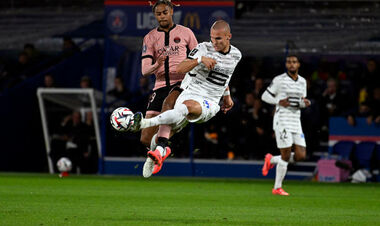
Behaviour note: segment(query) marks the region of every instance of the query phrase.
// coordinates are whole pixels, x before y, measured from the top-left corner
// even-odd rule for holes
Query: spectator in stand
[[[83,160],[83,156],[87,155],[89,142],[91,135],[89,132],[89,128],[86,124],[82,122],[81,115],[78,111],[74,111],[71,115],[66,116],[63,120],[61,124],[63,132],[63,138],[66,142],[66,149],[64,154],[72,160],[74,172],[77,166],[81,170],[81,163]]]
[[[26,43],[24,46],[24,51],[28,56],[30,63],[33,64],[37,63],[40,59],[40,54],[33,44],[29,43]]]
[[[129,91],[125,88],[124,83],[121,77],[115,77],[114,82],[114,89],[110,90],[108,93],[108,94],[113,96],[117,98],[117,99],[121,99],[127,101],[131,98],[131,95]]]
[[[62,57],[64,58],[69,57],[73,55],[78,52],[80,52],[80,49],[72,39],[68,37],[65,37],[63,40],[62,53]]]
[[[46,74],[44,77],[44,87],[47,88],[54,88],[56,87],[54,79],[52,75],[50,74]]]
[[[85,117],[84,128],[85,132],[88,136],[88,142],[86,146],[84,148],[81,156],[80,157],[80,165],[81,173],[96,173],[97,171],[97,160],[98,156],[96,139],[95,134],[95,130],[94,126],[93,115],[91,111],[87,112],[86,111]]]
[[[131,102],[132,102],[135,109],[134,111],[143,111],[146,109],[150,94],[151,94],[151,90],[152,90],[150,86],[151,86],[150,82],[149,77],[141,76],[139,82],[140,83],[139,88],[133,95],[134,98],[133,98]]]
[[[9,81],[11,77],[11,72],[10,74],[8,66],[5,59],[0,58],[0,92],[7,88],[8,82]]]
[[[257,97],[261,97],[261,96],[265,90],[264,91],[263,83],[263,79],[261,78],[256,78],[255,82],[254,91],[253,89],[253,94]]]
[[[367,63],[366,68],[364,72],[361,77],[361,81],[363,82],[360,87],[364,87],[369,95],[370,96],[372,95],[372,91],[380,84],[380,72],[377,67],[376,61],[374,59],[370,59]]]
[[[380,125],[380,87],[376,87],[375,89],[374,87],[372,98],[371,97],[368,104],[370,109],[369,115],[367,118],[367,123],[370,124],[374,123],[378,125]]]
[[[86,76],[83,76],[81,79],[80,84],[80,88],[92,88],[92,83],[90,77]]]
[[[253,93],[247,93],[246,95],[245,102],[242,106],[240,121],[240,126],[239,141],[236,142],[241,146],[237,149],[242,153],[236,153],[246,159],[260,159],[271,149],[270,145],[271,143],[270,141],[272,132],[271,125],[271,117],[268,109],[264,108],[262,103],[260,99],[256,97]],[[254,149],[252,149],[252,144],[254,144]]]
[[[348,117],[348,123],[353,125],[352,117],[348,116],[351,115],[353,111],[352,104],[352,99],[338,90],[337,81],[331,78],[327,80],[327,87],[323,93],[320,102],[321,115],[322,127],[322,131],[323,139],[326,140],[328,139],[328,126],[330,117],[336,117],[340,116],[344,117]]]
[[[24,52],[21,52],[18,56],[18,60],[16,64],[12,65],[12,66],[9,71],[4,78],[3,85],[3,89],[14,87],[14,86],[27,78],[27,70],[30,69],[31,64],[30,64],[28,55]]]
[[[25,52],[21,52],[18,57],[18,61],[12,71],[13,76],[17,76],[22,78],[23,79],[27,78],[25,73],[30,67],[31,66],[29,57],[27,53]]]

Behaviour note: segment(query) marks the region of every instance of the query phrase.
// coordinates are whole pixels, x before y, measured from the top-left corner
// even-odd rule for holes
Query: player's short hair
[[[157,0],[156,3],[153,4],[152,8],[152,12],[155,13],[155,10],[158,5],[163,4],[169,6],[172,10],[173,8],[173,2],[172,4],[171,0]]]
[[[296,54],[289,54],[285,57],[288,58],[293,57],[297,59],[298,62],[300,62],[300,59],[298,55]]]
[[[223,20],[217,20],[217,22],[216,20],[212,26],[212,29],[216,30],[220,29],[224,29],[225,31],[230,32],[231,30],[229,25],[228,22],[227,22]]]

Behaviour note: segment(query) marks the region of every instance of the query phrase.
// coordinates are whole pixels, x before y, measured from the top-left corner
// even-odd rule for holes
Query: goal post
[[[90,88],[85,89],[83,88],[38,88],[37,93],[42,124],[44,140],[46,151],[49,170],[50,175],[54,173],[54,164],[50,154],[52,150],[51,145],[52,138],[49,132],[49,123],[47,113],[47,107],[45,101],[49,101],[71,110],[80,112],[83,114],[86,112],[92,112],[94,129],[95,135],[96,145],[98,153],[98,168],[101,164],[101,161],[103,161],[102,150],[102,141],[100,135],[99,123],[98,110],[101,105],[103,97],[101,92]],[[100,167],[97,172],[101,171]]]

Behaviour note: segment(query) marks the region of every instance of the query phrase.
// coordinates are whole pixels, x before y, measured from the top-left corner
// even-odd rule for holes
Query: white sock
[[[157,145],[156,141],[157,133],[152,137],[150,146],[150,150],[154,150],[153,151],[155,150]]]
[[[271,164],[277,164],[280,159],[281,159],[281,155],[276,155],[278,156],[273,156],[270,161]],[[292,151],[289,159],[289,163],[295,163],[294,157],[295,153],[293,152]]]
[[[293,152],[292,151],[289,159],[289,163],[295,163],[294,157],[295,153]]]
[[[274,189],[277,189],[282,187],[282,181],[283,181],[287,171],[287,168],[288,162],[285,161],[281,159],[278,162],[276,169],[276,173]]]
[[[165,156],[166,154],[166,148],[164,148],[161,146],[157,146],[156,149],[159,150],[160,154],[162,155],[160,156]]]
[[[189,113],[186,105],[182,104],[180,104],[175,108],[171,110],[166,111],[155,117],[147,119],[143,119],[141,122],[141,128],[146,128],[161,125],[169,125],[174,124],[183,120],[188,114]]]
[[[278,164],[279,160],[281,160],[281,155],[276,155],[278,156],[273,156],[270,161],[271,164]]]

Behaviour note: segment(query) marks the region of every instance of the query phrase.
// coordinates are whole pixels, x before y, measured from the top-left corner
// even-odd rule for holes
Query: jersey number
[[[227,80],[229,77],[230,76],[217,72],[213,71],[209,71],[211,72],[209,73],[207,78],[205,79],[208,81],[216,85],[223,86],[225,85]]]

